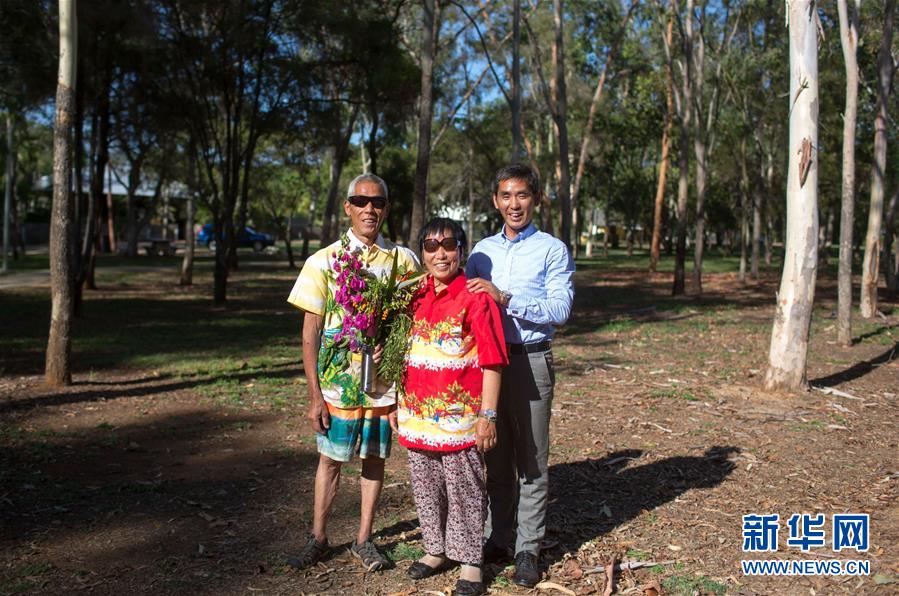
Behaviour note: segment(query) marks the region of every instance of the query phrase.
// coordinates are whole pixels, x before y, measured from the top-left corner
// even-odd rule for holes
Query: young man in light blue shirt
[[[498,446],[486,454],[489,513],[486,530],[485,559],[495,558],[505,553],[515,533],[515,583],[532,588],[540,579],[538,560],[544,535],[548,493],[548,466],[549,428],[554,382],[552,342],[556,327],[566,322],[570,313],[574,293],[572,281],[574,263],[564,243],[549,234],[539,231],[532,222],[535,207],[541,198],[539,177],[527,166],[510,164],[496,174],[493,187],[493,203],[503,218],[504,226],[500,232],[479,242],[470,255],[466,268],[469,291],[487,293],[500,305],[511,364],[503,370],[501,395],[497,415]]]

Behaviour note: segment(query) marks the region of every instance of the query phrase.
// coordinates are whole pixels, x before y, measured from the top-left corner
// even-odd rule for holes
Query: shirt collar
[[[426,283],[429,293],[436,295],[442,294],[445,290],[451,297],[457,296],[466,287],[466,277],[461,267],[455,278],[439,293],[435,291],[435,281],[433,275],[428,274]]]
[[[505,235],[506,228],[506,224],[503,225],[499,235],[501,239],[507,242],[520,242],[525,240],[534,234],[538,231],[532,220],[524,229],[520,231],[514,239],[510,239]]]
[[[363,241],[356,236],[351,228],[347,231],[347,235],[350,241],[349,245],[351,250],[361,249],[364,250],[370,249]],[[386,250],[386,242],[382,235],[379,233],[372,247],[377,247],[382,250]]]

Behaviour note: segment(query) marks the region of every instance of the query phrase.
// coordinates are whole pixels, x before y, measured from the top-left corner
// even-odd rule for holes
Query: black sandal
[[[438,555],[430,555],[437,557],[443,557],[444,561],[436,567],[432,567],[420,561],[413,562],[407,570],[407,575],[414,580],[421,580],[436,574],[445,570],[452,566],[452,562],[442,554]]]
[[[483,581],[477,582],[461,579],[456,582],[454,593],[455,596],[479,596],[487,593]]]

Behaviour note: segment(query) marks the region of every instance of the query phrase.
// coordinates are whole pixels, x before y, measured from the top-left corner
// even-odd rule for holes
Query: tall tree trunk
[[[884,184],[886,166],[888,131],[888,111],[892,76],[894,68],[891,52],[893,19],[895,8],[895,0],[885,0],[884,28],[879,58],[879,73],[877,85],[877,93],[874,146],[874,162],[872,166],[871,179],[870,203],[862,275],[860,306],[861,315],[865,318],[871,318],[877,313],[877,290],[879,278],[879,244],[883,214]]]
[[[423,30],[421,50],[421,84],[418,115],[418,142],[416,166],[412,202],[412,208],[409,241],[414,242],[425,223],[427,207],[427,197],[433,111],[433,69],[437,48],[440,9],[438,0],[423,0]]]
[[[180,286],[192,286],[195,245],[195,236],[194,232],[195,222],[195,199],[192,191],[189,190],[187,200],[187,215],[185,241],[185,251],[181,265]]]
[[[127,245],[126,250],[126,254],[128,258],[134,258],[137,256],[138,242],[138,238],[141,228],[139,224],[137,213],[137,191],[140,185],[142,166],[142,159],[137,159],[129,161],[129,170],[126,193],[126,241]]]
[[[563,0],[553,0],[554,21],[553,63],[554,87],[554,121],[555,129],[558,140],[558,156],[557,161],[558,183],[557,190],[558,202],[561,213],[560,239],[571,251],[572,245],[572,212],[570,180],[569,142],[567,124],[567,89],[565,77],[563,16]]]
[[[761,242],[762,210],[764,192],[763,188],[756,186],[751,195],[752,222],[751,237],[751,254],[750,277],[754,280],[758,280],[759,276],[760,246]]]
[[[750,197],[750,183],[749,172],[747,164],[746,140],[742,138],[740,148],[740,195],[741,199],[740,218],[740,250],[739,281],[744,284],[746,280],[747,258],[747,239],[749,235],[749,225],[748,216]],[[752,265],[758,265],[754,261]],[[755,212],[754,205],[752,210]]]
[[[294,212],[291,210],[287,215],[284,227],[284,238],[285,246],[288,258],[288,264],[290,269],[292,270],[296,268],[295,259],[292,247],[292,242],[293,222]]]
[[[833,227],[835,220],[835,214],[833,209],[828,207],[823,221],[823,225],[819,232],[819,266],[827,266],[829,263],[829,251],[832,244]]]
[[[372,109],[372,121],[367,143],[369,167],[369,171],[377,176],[378,173],[378,165],[377,158],[378,152],[377,139],[380,123],[379,113],[374,106]]]
[[[660,254],[660,245],[666,182],[669,159],[669,148],[674,108],[673,101],[673,83],[670,59],[666,63],[666,112],[661,145],[661,153],[659,167],[659,176],[655,196],[653,226],[650,261],[650,272],[656,272]],[[668,21],[666,29],[666,47],[670,47],[673,41],[673,24],[675,15],[673,10],[669,10]]]
[[[345,133],[339,126],[335,129],[332,151],[332,160],[330,166],[330,176],[329,187],[322,228],[321,247],[325,247],[336,239],[340,234],[338,230],[339,217],[337,206],[339,202],[340,186],[340,180],[343,168],[348,157],[350,139],[359,110],[358,105],[353,108]]]
[[[8,261],[11,243],[11,218],[13,195],[14,182],[16,173],[15,168],[16,149],[14,139],[14,128],[12,110],[10,109],[6,115],[6,143],[7,147],[5,185],[3,217],[3,235],[2,258],[2,268],[0,272],[5,273],[9,270]]]
[[[675,267],[672,294],[676,296],[685,294],[685,274],[687,219],[687,210],[689,187],[689,177],[690,127],[692,115],[693,45],[693,0],[687,0],[687,14],[685,31],[683,43],[683,53],[684,67],[680,107],[679,172],[677,210],[677,221]]]
[[[71,322],[73,311],[73,295],[74,281],[72,252],[75,248],[74,210],[71,185],[72,143],[72,133],[77,45],[76,0],[60,0],[59,5],[59,27],[60,45],[54,133],[53,201],[51,217],[50,247],[51,299],[51,318],[45,364],[45,382],[52,386],[71,384]]]
[[[696,162],[696,218],[694,236],[694,262],[692,274],[693,290],[697,295],[702,294],[702,262],[704,249],[705,217],[705,202],[708,176],[707,163],[708,158],[707,137],[708,130],[700,107],[703,101],[704,76],[705,72],[705,44],[701,28],[704,27],[705,15],[705,3],[702,4],[702,19],[698,40],[698,48],[696,54],[696,63],[693,72],[694,79],[693,88],[693,93],[695,100],[693,104],[695,123],[694,138],[694,151]],[[714,110],[714,105],[709,105],[709,118]],[[688,17],[692,22],[692,12]]]
[[[185,252],[182,262],[180,284],[187,287],[192,285],[196,235],[194,231],[196,211],[196,197],[199,187],[197,167],[196,144],[192,135],[188,145],[188,172],[186,237]]]
[[[765,264],[768,269],[772,266],[773,254],[774,233],[773,220],[773,211],[770,207],[770,202],[773,195],[774,179],[774,166],[773,157],[769,151],[767,157],[767,163],[765,181],[765,197],[762,210],[762,214],[765,220],[766,231],[765,236]]]
[[[523,155],[523,151],[521,115],[521,88],[520,65],[520,27],[521,21],[520,0],[512,0],[513,4],[512,63],[512,89],[511,97],[512,137],[513,142],[511,159],[511,163],[517,164]],[[473,242],[473,237],[468,239]]]
[[[694,141],[694,148],[696,159],[696,187],[697,191],[696,204],[696,216],[694,240],[694,261],[692,274],[693,290],[697,294],[702,294],[702,264],[704,248],[705,218],[704,204],[705,200],[707,183],[707,149],[700,131],[701,127],[697,124],[697,129]]]
[[[311,200],[306,223],[303,228],[303,241],[301,251],[301,259],[305,261],[309,255],[309,246],[312,233],[312,229],[315,218],[319,196],[319,188],[317,184],[310,189]],[[325,246],[324,241],[320,245]]]
[[[772,332],[765,386],[766,390],[798,390],[807,386],[806,369],[808,342],[816,280],[818,215],[817,211],[818,163],[817,159],[818,135],[818,107],[817,16],[815,0],[792,0],[788,7],[790,68],[790,129],[788,150],[789,162],[787,185],[787,228],[784,264]]]
[[[107,166],[107,193],[106,197],[107,203],[107,226],[110,246],[110,250],[113,254],[118,252],[118,247],[115,230],[115,210],[112,191],[112,173],[111,168]]]
[[[99,133],[97,139],[99,144],[97,154],[95,169],[92,173],[92,200],[96,201],[101,218],[98,222],[97,228],[103,253],[110,252],[113,240],[101,232],[104,221],[110,217],[108,210],[106,198],[103,191],[104,181],[106,177],[106,169],[109,159],[109,137],[111,114],[109,96],[111,92],[112,67],[111,62],[106,69],[108,73],[105,78],[104,85],[99,107]],[[111,233],[111,224],[108,229]]]

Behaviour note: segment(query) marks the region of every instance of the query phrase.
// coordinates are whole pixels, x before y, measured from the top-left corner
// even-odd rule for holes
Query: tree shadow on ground
[[[821,387],[833,387],[837,385],[858,379],[868,374],[878,367],[891,363],[899,358],[899,341],[881,354],[871,359],[859,362],[848,369],[822,377],[817,378],[810,381],[810,385]],[[869,335],[877,335],[880,331],[870,333]]]
[[[52,593],[67,593],[93,585],[100,593],[234,593],[237,583],[250,581],[261,563],[268,567],[281,561],[281,551],[298,541],[306,517],[307,485],[319,457],[311,449],[284,445],[254,428],[265,425],[272,415],[253,412],[229,412],[199,407],[185,412],[147,419],[135,424],[90,426],[61,435],[26,432],[16,438],[5,437],[0,456],[0,528],[0,552],[45,562],[52,577]],[[344,516],[357,516],[358,506],[338,509],[331,519],[336,523]],[[67,544],[77,544],[77,560],[63,554]],[[59,558],[47,559],[49,553],[56,553]]]
[[[144,397],[157,394],[190,389],[195,389],[228,381],[244,382],[261,377],[268,379],[283,378],[298,378],[306,375],[301,364],[290,363],[268,365],[255,369],[237,372],[219,373],[209,376],[190,375],[180,380],[159,383],[172,376],[148,377],[120,382],[94,383],[89,381],[76,383],[74,387],[87,386],[84,390],[72,390],[48,391],[47,394],[17,399],[13,396],[7,400],[0,401],[0,415],[29,410],[40,407],[67,405],[79,403]],[[126,389],[119,388],[118,385],[134,385]],[[105,386],[113,387],[106,390]]]
[[[735,446],[715,446],[709,448],[700,456],[676,456],[640,465],[630,465],[642,456],[642,450],[623,450],[610,453],[605,458],[558,464],[550,467],[550,501],[547,518],[547,541],[559,543],[544,553],[545,562],[551,564],[561,559],[565,553],[574,553],[584,544],[641,515],[675,499],[689,490],[711,488],[723,482],[736,466],[728,457],[741,451]]]

